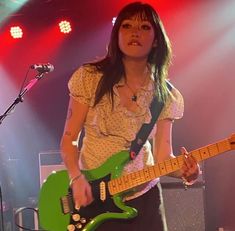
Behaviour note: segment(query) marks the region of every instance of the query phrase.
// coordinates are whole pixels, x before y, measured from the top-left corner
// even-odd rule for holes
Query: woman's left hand
[[[189,183],[189,184],[193,184],[196,180],[198,177],[200,173],[200,168],[197,162],[193,156],[188,154],[187,150],[183,147],[181,148],[181,152],[184,157],[184,162],[182,167],[180,171],[181,171],[182,177],[186,184]]]

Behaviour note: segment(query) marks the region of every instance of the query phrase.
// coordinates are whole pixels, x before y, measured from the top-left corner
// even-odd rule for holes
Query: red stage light
[[[71,32],[72,30],[70,22],[69,22],[65,20],[61,21],[59,24],[60,30],[61,32],[66,34]]]
[[[23,37],[23,33],[22,29],[18,26],[13,26],[15,27],[11,27],[10,30],[11,36],[15,39],[22,38]]]

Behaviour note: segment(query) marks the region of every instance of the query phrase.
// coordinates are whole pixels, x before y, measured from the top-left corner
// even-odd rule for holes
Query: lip
[[[131,46],[142,46],[142,44],[137,40],[130,40],[132,41],[128,42],[128,45]]]

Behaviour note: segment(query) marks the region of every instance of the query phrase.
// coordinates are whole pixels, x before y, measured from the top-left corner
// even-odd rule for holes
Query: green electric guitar
[[[136,217],[138,213],[137,209],[125,205],[122,199],[127,191],[135,187],[159,177],[166,175],[180,169],[184,162],[184,158],[182,154],[175,158],[164,161],[153,166],[147,167],[142,170],[122,176],[121,175],[123,168],[130,158],[128,150],[117,153],[107,160],[101,167],[87,171],[82,171],[91,185],[94,201],[88,207],[81,207],[78,211],[74,207],[71,190],[69,187],[69,178],[66,170],[59,171],[51,174],[43,184],[40,192],[38,205],[39,211],[39,221],[42,228],[49,231],[79,231],[94,231],[99,225],[108,220],[113,219],[130,219]],[[235,133],[231,137],[195,150],[189,153],[199,162],[222,153],[235,149]],[[103,208],[103,213],[97,214],[97,208]],[[114,209],[110,212],[110,206]]]

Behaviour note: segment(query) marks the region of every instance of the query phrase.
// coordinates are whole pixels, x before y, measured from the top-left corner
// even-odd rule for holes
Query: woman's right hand
[[[80,175],[82,176],[80,177],[73,182],[71,186],[72,187],[73,197],[76,209],[79,210],[80,207],[84,207],[90,204],[93,200],[93,198],[90,184],[89,183],[86,179],[84,175]]]

